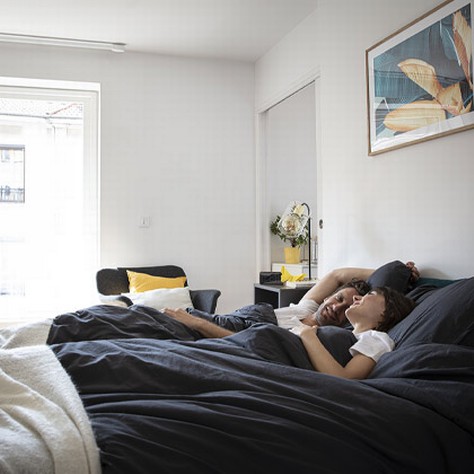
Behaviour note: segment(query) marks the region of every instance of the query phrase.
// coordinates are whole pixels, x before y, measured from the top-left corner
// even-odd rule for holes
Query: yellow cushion
[[[163,288],[181,288],[185,286],[186,278],[185,276],[172,278],[153,276],[147,274],[134,272],[127,270],[127,273],[129,281],[129,291],[132,293],[138,293],[151,290]]]

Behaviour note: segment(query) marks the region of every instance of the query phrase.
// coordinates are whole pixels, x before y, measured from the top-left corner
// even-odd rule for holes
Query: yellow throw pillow
[[[134,272],[127,270],[127,273],[129,281],[129,291],[132,293],[138,293],[151,290],[163,288],[181,288],[185,286],[186,280],[186,276],[172,278],[153,276],[147,274]]]

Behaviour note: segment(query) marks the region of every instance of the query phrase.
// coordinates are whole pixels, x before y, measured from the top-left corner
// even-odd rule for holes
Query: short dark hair
[[[339,287],[337,291],[341,290],[345,288],[353,288],[357,291],[360,296],[363,296],[368,293],[371,289],[370,285],[365,281],[363,280],[353,278],[350,282],[346,283]]]
[[[413,310],[416,305],[414,301],[403,294],[389,287],[376,287],[373,291],[384,296],[386,308],[382,315],[382,319],[374,330],[386,332],[402,320]]]

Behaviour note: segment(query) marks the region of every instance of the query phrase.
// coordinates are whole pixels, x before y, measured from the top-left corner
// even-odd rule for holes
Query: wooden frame
[[[472,14],[474,10],[474,2],[466,0],[449,0],[373,46],[366,51],[367,103],[368,109],[369,155],[374,155],[391,150],[465,130],[474,127],[473,78],[472,50],[473,42]]]

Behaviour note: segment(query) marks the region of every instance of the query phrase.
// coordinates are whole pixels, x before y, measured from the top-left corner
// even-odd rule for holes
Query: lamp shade
[[[290,239],[296,238],[303,233],[310,217],[310,211],[309,207],[306,203],[302,203],[298,201],[294,201],[289,203],[285,211],[278,224],[281,233],[288,237]]]

